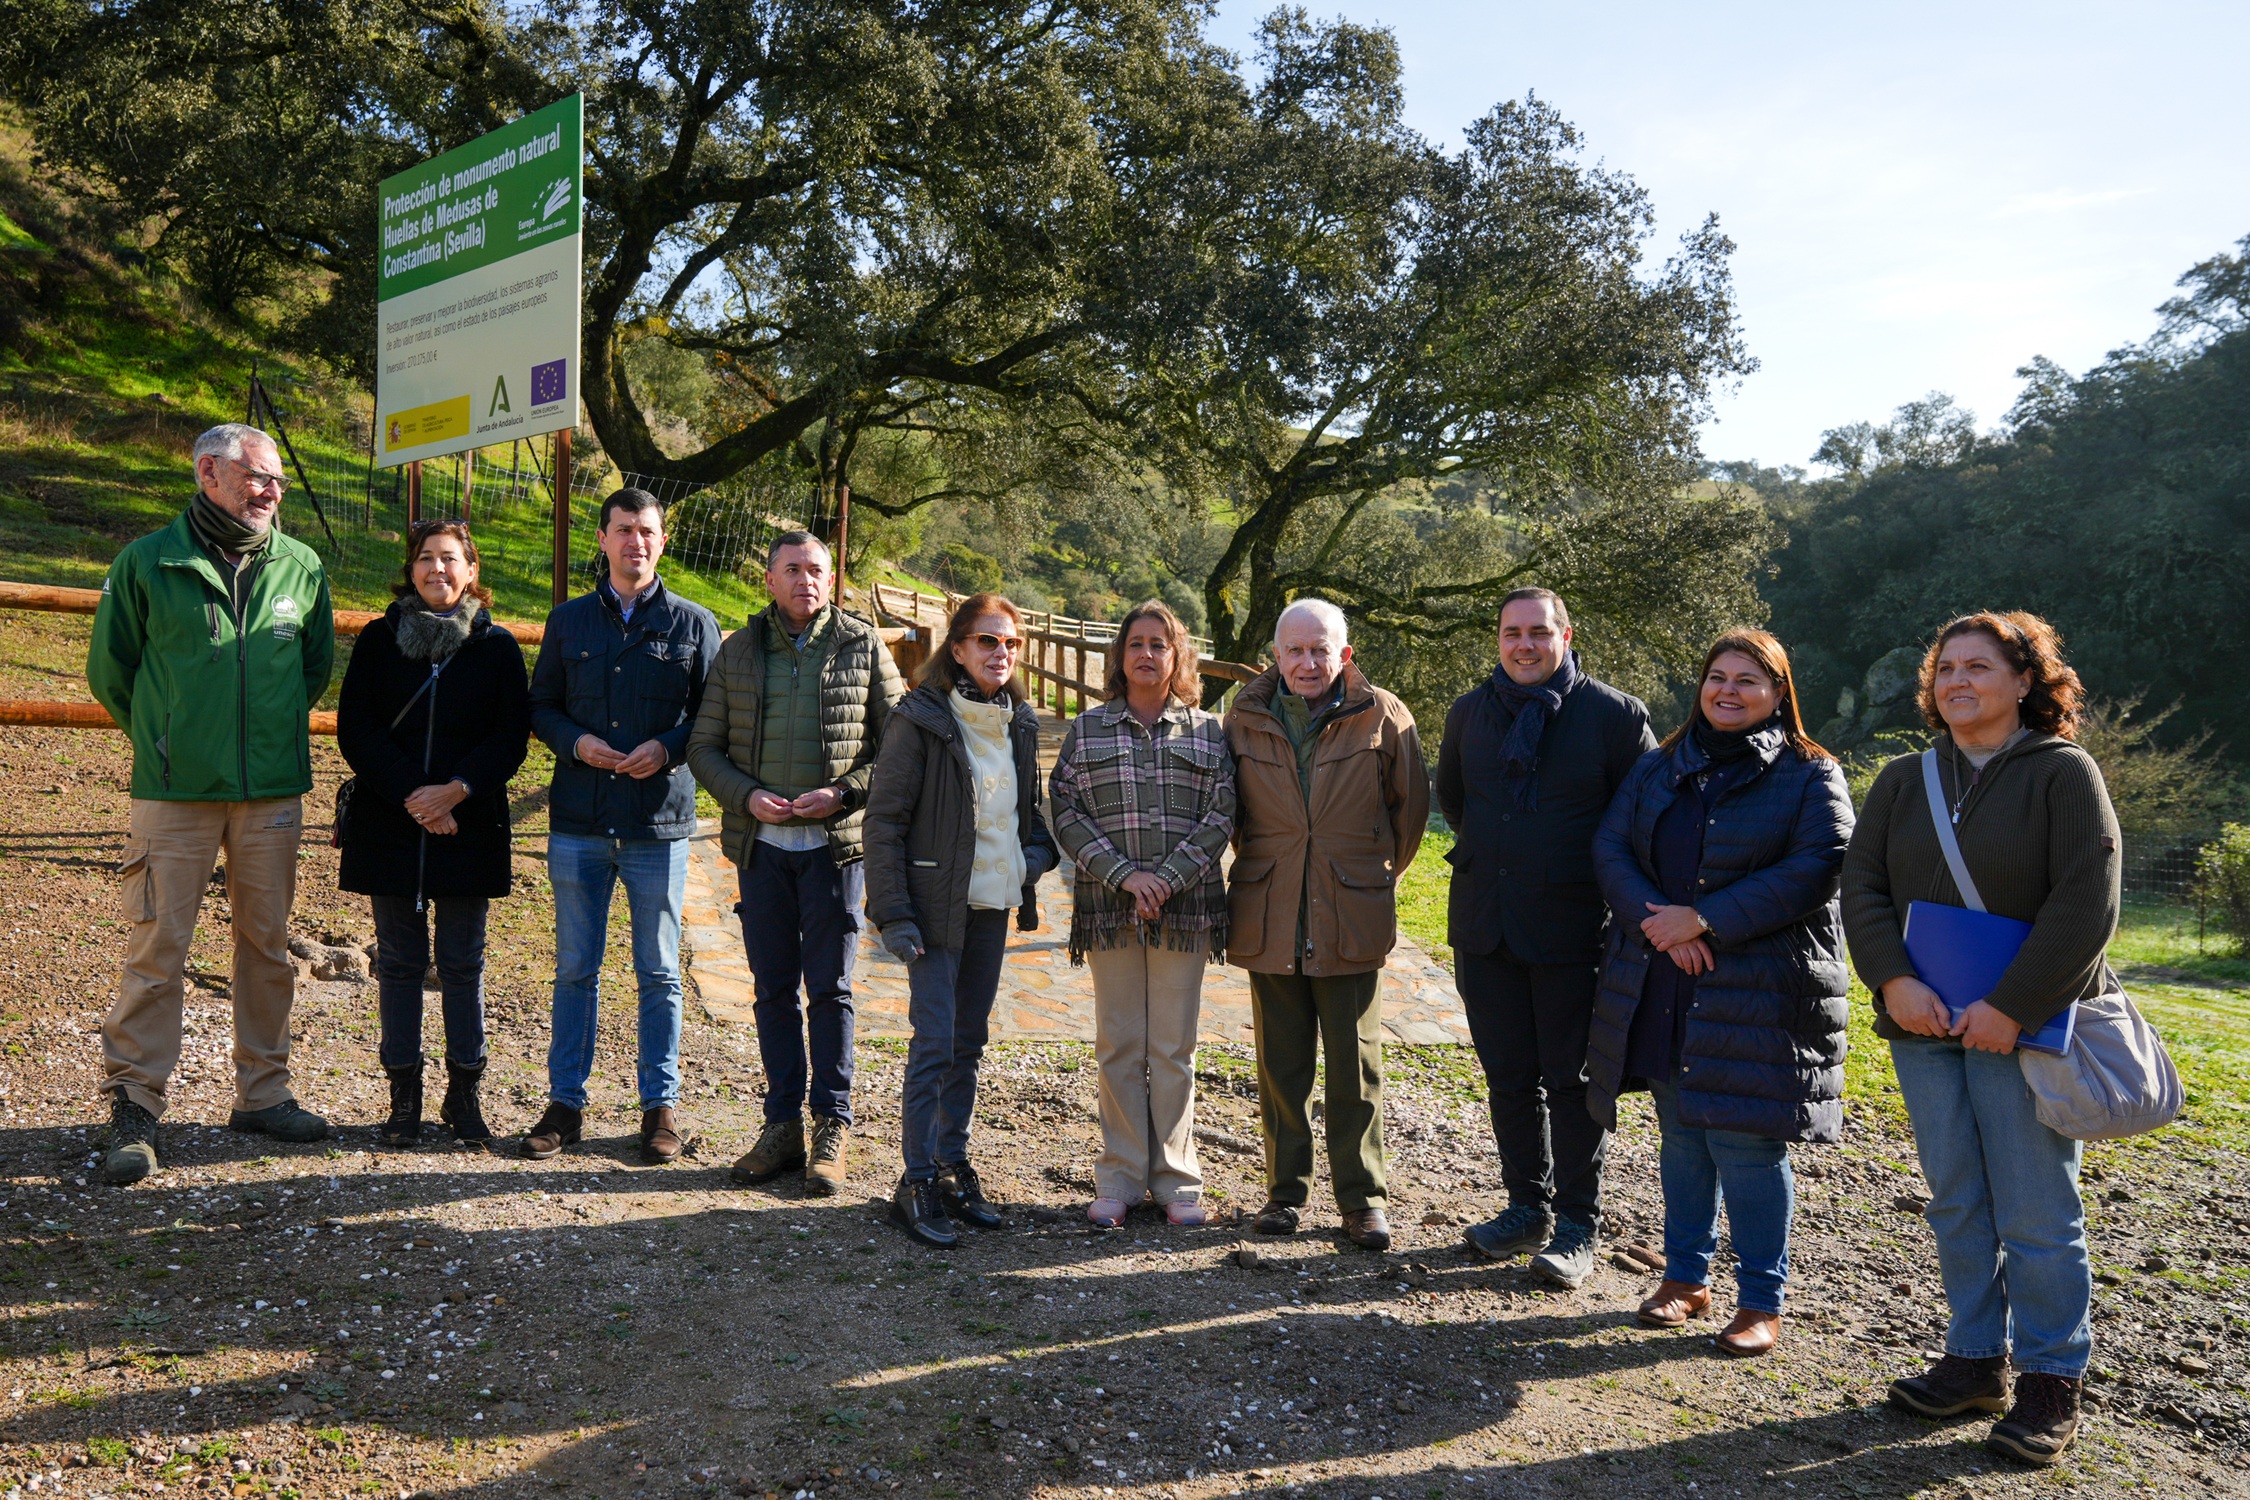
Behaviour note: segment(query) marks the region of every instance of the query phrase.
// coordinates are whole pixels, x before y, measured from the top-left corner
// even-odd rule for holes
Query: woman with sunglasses
[[[984,1228],[1002,1224],[966,1157],[977,1079],[1002,965],[1009,906],[1031,906],[1035,882],[1059,860],[1038,806],[1037,721],[1018,674],[1023,631],[1017,607],[1000,595],[980,592],[956,607],[943,642],[920,673],[919,684],[892,712],[869,793],[865,821],[867,911],[890,953],[909,968],[911,1034],[902,1098],[904,1174],[893,1196],[892,1218],[911,1238],[939,1249],[957,1243],[956,1219]]]
[[[340,805],[341,889],[370,896],[376,933],[381,1062],[390,1083],[390,1115],[378,1131],[383,1144],[412,1145],[421,1140],[423,1100],[422,983],[431,963],[433,924],[449,1084],[439,1114],[458,1142],[482,1144],[490,1139],[477,1094],[486,1059],[482,986],[489,900],[509,893],[512,877],[507,785],[525,757],[530,729],[528,681],[523,654],[511,633],[493,625],[470,528],[460,521],[427,521],[412,527],[396,601],[358,637],[342,686],[338,714],[338,746],[354,772],[348,804]]]

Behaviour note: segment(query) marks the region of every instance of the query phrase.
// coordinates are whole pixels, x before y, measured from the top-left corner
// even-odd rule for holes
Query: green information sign
[[[577,419],[581,268],[582,97],[575,95],[381,182],[381,233],[377,461],[393,465],[573,427]]]

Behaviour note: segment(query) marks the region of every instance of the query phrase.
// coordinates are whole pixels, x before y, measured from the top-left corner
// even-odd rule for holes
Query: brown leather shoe
[[[824,1197],[836,1195],[845,1181],[847,1173],[847,1147],[849,1128],[843,1121],[824,1116],[815,1118],[804,1176],[804,1190],[808,1196]]]
[[[1370,1207],[1362,1209],[1344,1212],[1342,1216],[1344,1232],[1351,1242],[1362,1248],[1377,1251],[1387,1250],[1391,1243],[1391,1235],[1383,1209],[1379,1207]]]
[[[550,1101],[541,1117],[524,1140],[522,1153],[529,1159],[547,1159],[558,1155],[566,1146],[578,1144],[582,1138],[583,1110]]]
[[[1781,1318],[1778,1314],[1741,1308],[1726,1327],[1714,1339],[1714,1344],[1722,1354],[1738,1358],[1765,1355],[1775,1346],[1780,1332]]]
[[[671,1105],[643,1111],[640,1138],[644,1159],[652,1163],[668,1163],[678,1158],[684,1148],[684,1141],[678,1128],[676,1111]]]
[[[1641,1326],[1653,1328],[1678,1328],[1693,1318],[1705,1316],[1711,1307],[1711,1293],[1708,1286],[1665,1279],[1639,1307],[1635,1318]]]

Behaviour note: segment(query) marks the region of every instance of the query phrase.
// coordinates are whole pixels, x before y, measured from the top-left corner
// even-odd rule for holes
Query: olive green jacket
[[[904,685],[887,646],[874,626],[831,605],[825,654],[820,665],[819,718],[829,781],[843,793],[843,803],[827,824],[830,853],[840,866],[862,858],[861,826],[869,786],[890,711],[904,694]],[[708,677],[686,753],[689,770],[722,809],[722,848],[739,867],[757,826],[748,809],[750,794],[763,785],[758,778],[764,729],[765,632],[777,628],[777,611],[770,605],[724,641]]]

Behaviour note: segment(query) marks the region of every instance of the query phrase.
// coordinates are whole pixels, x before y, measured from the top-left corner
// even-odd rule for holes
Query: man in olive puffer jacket
[[[158,1124],[182,1046],[185,962],[202,896],[223,850],[234,943],[231,1001],[234,1020],[235,1097],[230,1126],[296,1143],[324,1138],[328,1123],[296,1103],[288,1064],[295,975],[286,946],[302,827],[302,796],[312,788],[307,713],[326,688],[334,663],[334,629],[329,587],[318,555],[273,527],[287,485],[274,441],[255,427],[226,423],[202,434],[192,450],[198,492],[179,519],[121,550],[105,579],[89,652],[88,687],[133,742],[131,825],[121,866],[128,947],[118,999],[103,1023],[104,1089],[111,1094],[112,1125],[103,1180],[118,1185],[144,1178],[158,1163]]]
[[[809,532],[792,531],[775,539],[765,578],[774,603],[726,640],[715,661],[688,746],[689,769],[723,809],[722,846],[739,871],[743,934],[755,986],[754,1010],[766,1083],[763,1133],[732,1170],[736,1181],[756,1185],[802,1168],[808,1193],[833,1196],[845,1178],[854,1054],[852,976],[865,891],[860,826],[886,719],[905,690],[880,633],[830,602],[835,573],[828,548]],[[809,1101],[814,1122],[809,1147],[802,1112]]]

